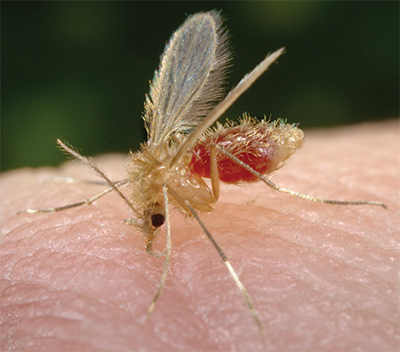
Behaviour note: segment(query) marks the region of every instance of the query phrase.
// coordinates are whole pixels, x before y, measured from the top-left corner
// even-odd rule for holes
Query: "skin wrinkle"
[[[315,238],[312,244],[311,242],[308,247],[304,244],[300,245],[303,247],[308,251],[313,253],[316,254],[318,253],[316,249],[315,248]],[[324,231],[321,232],[323,233],[327,233],[330,231],[338,231],[331,225],[318,224]],[[318,254],[324,257],[324,258],[328,258],[334,260],[339,260],[342,258],[332,255],[335,253],[324,252],[326,253],[320,254],[322,253]],[[358,269],[357,266],[353,266],[350,262],[346,261],[346,264],[353,267],[354,269]],[[292,240],[288,239],[287,238],[288,243],[291,243],[296,244],[296,242]],[[365,239],[362,238],[358,236],[353,236],[359,238],[356,240],[361,240],[365,242]],[[302,220],[304,221],[303,217],[297,216],[296,215],[296,219]],[[340,231],[339,234],[341,234],[345,235],[347,233],[344,231]],[[279,233],[276,233],[277,236],[280,237]],[[367,241],[368,244],[371,245],[371,243]],[[284,239],[284,236],[280,238]],[[258,207],[261,208],[262,210],[262,207]],[[379,248],[383,249],[382,247]],[[346,259],[341,259],[344,260]]]
[[[336,257],[327,252],[328,253],[321,254],[323,257],[328,258],[334,260],[336,260],[340,259]],[[325,232],[328,233],[328,231],[336,230],[334,227],[325,225],[319,226],[323,229],[327,231]],[[317,251],[313,250],[314,246],[309,246],[301,245],[308,251],[310,251],[316,254],[318,253]],[[357,238],[365,242],[365,239],[355,235],[354,237],[359,237]],[[356,269],[358,268],[350,263],[347,263],[347,265],[354,267]],[[344,235],[342,236],[346,235],[346,232],[344,231],[339,232]],[[367,242],[367,243],[371,245],[371,243]],[[297,242],[293,242],[291,243],[295,243]],[[278,234],[277,234],[278,236],[280,235]]]
[[[202,219],[226,254],[247,288],[266,331],[263,343],[237,288],[216,252],[196,223],[175,211],[171,211],[172,249],[171,265],[165,288],[150,319],[145,318],[147,308],[156,291],[162,272],[162,261],[146,254],[144,237],[123,221],[131,214],[123,202],[114,194],[107,195],[94,204],[53,214],[14,214],[18,210],[30,207],[53,206],[81,200],[101,190],[103,186],[45,184],[39,183],[43,176],[68,176],[84,178],[85,168],[77,163],[66,163],[59,169],[17,170],[2,175],[2,188],[0,266],[2,289],[2,323],[4,351],[14,348],[53,351],[68,346],[69,350],[226,350],[393,350],[398,346],[399,328],[396,306],[398,289],[396,270],[398,239],[398,200],[394,190],[399,169],[395,162],[398,120],[381,124],[369,124],[323,131],[306,131],[307,144],[272,178],[279,186],[330,198],[383,200],[388,206],[387,210],[377,207],[345,207],[315,204],[270,190],[262,184],[221,187],[221,198],[212,214],[201,214]],[[14,288],[21,284],[15,272],[10,282],[10,264],[34,251],[59,251],[70,247],[71,253],[56,255],[64,259],[47,266],[48,280],[39,282],[45,289],[39,289],[36,282],[22,280],[26,287]],[[106,156],[95,159],[113,180],[124,177],[123,166],[127,156]],[[362,153],[373,135],[382,152],[373,151],[376,168],[362,173]],[[322,157],[332,145],[337,146],[339,161],[331,155],[322,165],[332,165],[325,172],[307,161]],[[356,167],[344,157],[354,139],[359,143],[350,157],[357,159]],[[82,321],[56,320],[62,317],[74,316],[74,311],[82,315]],[[155,249],[163,249],[166,240],[161,234]],[[12,321],[6,312],[18,315],[18,321],[10,328]],[[392,156],[392,164],[381,158],[383,154]],[[346,190],[346,180],[355,180]],[[33,326],[30,314],[37,316]],[[30,297],[29,309],[23,304]],[[371,183],[366,186],[359,185],[365,180]]]

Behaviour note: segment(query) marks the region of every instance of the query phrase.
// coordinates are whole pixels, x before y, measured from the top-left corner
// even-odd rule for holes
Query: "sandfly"
[[[221,102],[217,103],[222,97],[222,87],[230,58],[226,31],[223,27],[219,13],[212,11],[189,16],[172,36],[161,58],[160,68],[156,71],[145,100],[144,120],[148,138],[137,153],[131,153],[131,161],[127,168],[127,178],[114,183],[98,168],[91,158],[86,158],[67,144],[56,140],[62,149],[91,168],[110,187],[93,197],[77,203],[46,209],[28,209],[21,212],[34,213],[54,212],[92,203],[113,190],[124,200],[133,212],[134,217],[125,221],[140,229],[147,239],[147,252],[156,256],[165,255],[162,277],[157,292],[148,309],[150,314],[163,288],[167,275],[172,246],[169,209],[170,204],[197,221],[214,246],[240,290],[251,314],[261,332],[263,328],[247,291],[227,258],[199,216],[198,211],[211,212],[219,197],[219,182],[234,184],[261,181],[274,190],[319,203],[354,205],[364,204],[385,206],[381,202],[365,201],[332,201],[301,194],[276,185],[264,176],[282,167],[284,163],[303,143],[303,133],[296,125],[288,124],[281,119],[271,122],[264,119],[259,121],[245,113],[238,123],[229,122],[210,128],[238,97],[284,52],[284,47],[269,55],[238,84]],[[166,227],[166,249],[160,254],[153,251],[153,244],[164,223]],[[126,197],[120,190],[122,185],[130,192]],[[211,188],[205,183],[204,178],[211,178]]]

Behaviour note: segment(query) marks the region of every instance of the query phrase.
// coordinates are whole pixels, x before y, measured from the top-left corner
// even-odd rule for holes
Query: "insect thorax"
[[[143,143],[139,152],[131,154],[131,162],[128,168],[130,195],[130,199],[137,214],[142,220],[152,214],[155,207],[158,211],[162,211],[164,202],[162,188],[165,184],[182,198],[180,201],[173,197],[169,197],[171,204],[175,206],[184,213],[187,213],[182,205],[182,200],[188,199],[195,208],[206,211],[211,211],[215,201],[210,190],[201,177],[196,174],[192,173],[188,165],[192,156],[188,155],[182,158],[181,162],[171,168],[170,166],[175,150],[171,148],[153,146],[150,147]]]

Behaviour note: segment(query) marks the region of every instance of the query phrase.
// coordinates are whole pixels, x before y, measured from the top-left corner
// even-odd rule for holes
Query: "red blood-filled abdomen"
[[[243,126],[236,126],[215,132],[204,139],[199,141],[192,149],[192,158],[190,164],[192,172],[196,173],[202,177],[210,178],[210,147],[211,143],[216,143],[258,172],[264,174],[274,171],[276,164],[274,161],[276,150],[276,146],[270,137],[270,133],[257,126],[250,126],[250,128],[243,128]],[[257,177],[222,153],[217,150],[218,171],[220,180],[227,183],[250,182],[258,181]]]

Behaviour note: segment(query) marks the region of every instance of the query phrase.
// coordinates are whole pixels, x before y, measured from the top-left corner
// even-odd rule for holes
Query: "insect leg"
[[[208,205],[204,205],[203,203],[194,201],[193,199],[189,200],[185,198],[183,198],[172,188],[168,185],[168,191],[174,198],[182,207],[187,212],[190,217],[192,215],[186,205],[186,201],[190,202],[191,205],[200,211],[209,212],[213,209],[212,207]]]
[[[62,142],[61,140],[57,139],[57,142],[61,148],[89,167],[113,189],[127,204],[132,210],[136,213],[136,212],[132,204],[125,196],[115,185],[99,168],[94,162],[91,158],[87,158],[71,148]]]
[[[53,183],[62,183],[75,184],[80,183],[87,184],[104,185],[108,185],[108,183],[104,181],[92,180],[85,180],[68,177],[49,177],[44,179],[44,182]]]
[[[271,188],[271,189],[294,196],[311,201],[318,203],[326,204],[349,205],[377,205],[387,209],[387,206],[381,202],[373,201],[348,201],[328,200],[307,195],[284,188],[276,185],[271,181],[263,175],[258,172],[236,157],[230,153],[220,146],[216,145],[216,147],[219,151],[227,156],[257,177]]]
[[[263,327],[256,313],[253,305],[249,296],[248,292],[240,280],[238,276],[231,265],[228,259],[222,250],[216,242],[202,221],[192,205],[189,200],[183,198],[173,189],[166,184],[168,191],[189,214],[192,217],[198,222],[209,239],[210,240],[228,269],[232,277],[236,283],[239,288],[252,315],[261,333],[264,333]]]
[[[59,207],[43,209],[28,209],[17,212],[17,214],[24,213],[44,213],[55,212],[73,208],[78,207],[84,205],[89,205],[98,199],[114,190],[114,189],[115,188],[111,187],[107,189],[92,197],[80,202],[74,203]],[[115,183],[115,187],[119,187],[125,184],[129,181],[129,179],[125,179]]]
[[[220,179],[219,181],[218,167],[215,142],[210,145],[210,176],[213,193],[213,195],[216,202],[219,198],[220,190],[219,185]]]
[[[165,257],[162,276],[157,292],[150,305],[148,309],[148,317],[152,312],[159,297],[163,289],[168,272],[169,263],[171,252],[172,244],[171,237],[170,224],[170,220],[168,206],[168,191],[167,186],[165,183],[163,186],[163,193],[165,212],[167,238],[166,245]]]
[[[206,227],[195,210],[187,200],[184,201],[191,214],[198,222],[209,239],[210,240],[228,269],[237,286],[238,286],[253,317],[261,333],[263,334],[264,330],[262,325],[256,313],[247,290],[240,280],[225,254],[214,239],[211,234]]]

